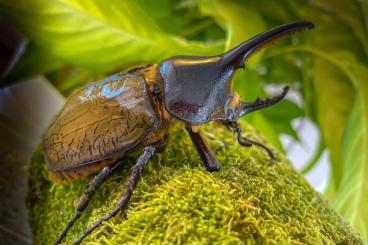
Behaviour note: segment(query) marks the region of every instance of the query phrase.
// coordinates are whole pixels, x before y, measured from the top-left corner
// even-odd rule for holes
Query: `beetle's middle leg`
[[[216,158],[213,152],[209,146],[207,144],[200,133],[201,132],[195,132],[192,127],[188,126],[187,129],[191,139],[197,150],[207,170],[211,172],[220,170],[221,166],[219,162]]]
[[[74,245],[80,244],[85,237],[99,227],[103,222],[108,220],[115,216],[118,212],[124,208],[129,201],[138,182],[141,176],[143,170],[147,164],[149,160],[153,157],[156,151],[156,146],[148,146],[144,148],[143,152],[137,160],[135,164],[130,170],[130,174],[125,182],[126,190],[125,192],[119,201],[116,207],[108,214],[102,218],[96,223],[85,231],[83,235],[78,238],[74,243]]]
[[[68,231],[79,218],[88,205],[89,202],[95,193],[98,188],[112,175],[121,164],[121,161],[116,162],[113,166],[107,166],[101,169],[100,171],[92,180],[88,185],[88,186],[84,191],[83,195],[80,198],[78,202],[75,207],[75,215],[67,224],[64,230],[60,236],[55,244],[59,244],[63,240],[66,235]]]

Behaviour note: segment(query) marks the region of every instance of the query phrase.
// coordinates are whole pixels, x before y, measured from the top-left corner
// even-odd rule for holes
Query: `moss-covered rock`
[[[198,155],[187,134],[179,127],[173,128],[170,142],[160,161],[156,159],[150,162],[126,210],[107,222],[84,240],[84,244],[242,244],[364,244],[359,236],[309,185],[294,169],[282,154],[277,153],[277,164],[269,166],[269,159],[263,150],[256,147],[246,148],[239,146],[235,140],[235,136],[223,129],[213,129],[210,124],[206,129],[206,137],[213,148],[218,149],[217,158],[222,164],[221,172],[213,173],[206,172]],[[37,149],[30,166],[30,190],[28,200],[30,208],[30,219],[34,237],[34,244],[51,244],[55,242],[68,220],[74,215],[73,204],[79,197],[90,178],[81,179],[64,185],[49,183],[47,173],[41,150]],[[87,209],[68,234],[65,244],[70,244],[90,226],[112,209],[124,190],[123,183],[129,168],[135,159],[127,159],[125,166],[100,188]],[[249,137],[263,141],[260,137],[250,126],[245,126]],[[226,148],[222,147],[224,142],[230,143]]]

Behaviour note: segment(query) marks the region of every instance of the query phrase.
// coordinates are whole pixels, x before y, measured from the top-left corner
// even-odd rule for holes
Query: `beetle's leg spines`
[[[89,186],[85,189],[83,194],[75,207],[76,215],[67,223],[66,227],[62,233],[59,237],[55,244],[56,245],[62,242],[62,241],[65,237],[68,231],[79,218],[98,188],[110,177],[121,164],[121,160],[115,164],[115,165],[111,167],[107,166],[102,169],[93,179],[88,185]]]
[[[191,139],[197,150],[207,170],[211,172],[215,171],[219,171],[221,167],[221,164],[219,163],[210,147],[207,144],[203,138],[198,130],[197,131],[192,129],[192,127],[188,127],[187,130],[189,134]]]
[[[259,99],[259,98],[255,101],[250,103],[248,102],[241,102],[240,117],[248,113],[265,108],[273,105],[279,102],[285,97],[289,90],[289,86],[285,86],[280,94],[275,96],[271,98],[263,99]]]
[[[125,183],[126,187],[126,190],[116,207],[108,214],[102,218],[96,223],[85,231],[83,235],[78,238],[73,244],[75,245],[80,244],[85,237],[99,227],[103,222],[108,220],[115,216],[116,214],[124,208],[129,201],[138,182],[141,176],[143,170],[147,164],[149,160],[153,157],[156,151],[156,146],[146,146],[143,152],[137,160],[137,161],[130,171],[130,175]]]

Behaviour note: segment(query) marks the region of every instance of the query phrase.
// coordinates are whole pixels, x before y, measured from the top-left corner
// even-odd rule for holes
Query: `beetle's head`
[[[250,56],[260,49],[276,40],[284,37],[306,28],[310,28],[314,27],[313,23],[304,21],[280,26],[260,34],[221,55],[206,57],[180,56],[171,58],[160,63],[159,70],[164,82],[164,101],[167,111],[176,117],[191,124],[201,124],[212,120],[225,121],[235,121],[240,117],[252,111],[260,109],[276,103],[282,99],[287,93],[287,87],[279,96],[266,100],[258,100],[252,103],[242,102],[236,94],[232,90],[232,79],[236,70],[245,67],[245,63]]]

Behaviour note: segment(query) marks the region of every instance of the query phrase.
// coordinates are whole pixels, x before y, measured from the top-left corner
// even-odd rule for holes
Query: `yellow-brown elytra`
[[[91,85],[72,95],[47,129],[43,137],[43,149],[51,178],[62,183],[99,171],[85,190],[76,207],[76,214],[68,223],[56,243],[60,243],[66,235],[68,230],[79,217],[98,188],[122,163],[121,158],[135,152],[140,152],[140,156],[130,170],[130,174],[125,183],[126,189],[116,207],[108,214],[87,230],[73,244],[79,244],[84,238],[105,221],[110,219],[126,206],[136,186],[147,163],[157,152],[162,151],[168,136],[168,127],[177,122],[183,122],[207,170],[217,172],[220,168],[220,164],[198,130],[198,125],[213,121],[217,121],[237,133],[239,144],[248,147],[256,145],[265,149],[274,162],[274,157],[272,151],[260,143],[242,137],[242,130],[237,122],[239,118],[248,113],[273,105],[282,100],[288,91],[288,86],[278,95],[269,99],[258,99],[253,102],[242,102],[236,92],[232,91],[232,78],[236,70],[242,66],[253,53],[275,40],[307,28],[314,28],[313,22],[302,21],[280,26],[258,35],[221,55],[204,57],[178,56],[165,60],[159,64],[152,64],[128,70]]]

